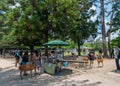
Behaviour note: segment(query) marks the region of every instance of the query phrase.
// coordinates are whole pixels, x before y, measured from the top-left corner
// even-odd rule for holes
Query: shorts
[[[94,57],[89,57],[90,62],[91,61],[94,61]]]
[[[34,63],[35,67],[40,67],[40,61],[39,60],[35,60]]]
[[[21,65],[26,65],[28,63],[26,62],[21,62]]]
[[[19,63],[19,58],[16,58],[16,63]]]

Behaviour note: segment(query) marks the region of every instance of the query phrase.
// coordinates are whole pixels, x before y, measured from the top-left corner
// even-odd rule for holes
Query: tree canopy
[[[78,45],[78,47],[83,44],[84,40],[88,38],[89,35],[93,35],[94,37],[96,36],[97,28],[97,21],[93,21],[91,20],[91,16],[94,16],[96,13],[96,11],[92,9],[90,9],[93,5],[93,4],[92,0],[17,0],[17,3],[16,0],[7,0],[0,6],[6,6],[6,8],[2,8],[2,12],[3,11],[6,13],[2,16],[6,16],[5,17],[4,23],[7,28],[7,30],[10,30],[10,33],[2,39],[1,43],[3,44],[6,43],[13,46],[18,45],[20,46],[21,45],[29,46],[31,50],[35,47],[33,46],[40,46],[44,43],[49,41],[47,40],[56,39],[61,39],[65,41],[68,40],[72,41]]]

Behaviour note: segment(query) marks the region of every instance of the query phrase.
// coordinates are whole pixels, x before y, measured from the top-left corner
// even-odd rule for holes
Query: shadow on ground
[[[61,71],[61,75],[57,74],[59,75],[51,75],[47,74],[35,75],[33,74],[33,76],[34,77],[30,78],[29,73],[30,72],[26,72],[28,73],[28,76],[23,76],[23,80],[20,79],[19,72],[18,68],[16,68],[13,66],[8,66],[10,67],[0,68],[0,85],[5,86],[100,86],[98,85],[102,83],[100,82],[95,82],[91,83],[91,81],[86,79],[84,80],[85,79],[81,80],[77,80],[71,79],[71,77],[80,75],[83,73],[77,72],[77,73],[72,70],[73,69],[66,68]],[[33,73],[35,72],[33,70]]]
[[[61,76],[65,76],[73,74],[73,70],[71,69],[64,68],[66,69],[62,69],[61,74]],[[59,77],[59,72],[58,75]],[[56,73],[56,75],[57,75],[57,74]]]
[[[20,78],[18,69],[13,68],[12,70],[11,67],[7,67],[7,68],[4,68],[8,70],[1,69],[3,70],[1,71],[0,72],[0,78],[1,76],[0,80],[0,84],[2,84],[2,86],[98,86],[98,85],[102,83],[100,82],[90,83],[90,81],[88,80],[76,80],[78,81],[74,80],[70,80],[71,76],[69,76],[73,74],[73,71],[70,69],[63,69],[62,73],[61,71],[62,75],[61,76],[53,75],[45,74],[37,75],[33,75],[33,79],[32,77],[31,79],[29,75],[28,76],[24,76],[22,81]],[[27,73],[29,74],[29,72]],[[9,68],[11,69],[8,69]]]
[[[2,68],[0,68],[0,71],[2,71]]]
[[[120,74],[120,71],[114,70],[110,71],[114,73]]]

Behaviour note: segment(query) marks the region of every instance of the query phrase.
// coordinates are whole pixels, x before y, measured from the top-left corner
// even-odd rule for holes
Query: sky
[[[97,7],[93,5],[91,8],[92,9],[96,10],[97,12],[97,14],[96,15],[91,17],[91,20],[95,21],[98,15],[100,15],[100,3],[97,3]],[[106,23],[108,23],[110,20],[110,16],[107,16],[105,12],[105,25],[106,31],[106,33],[109,28],[108,24],[107,26]],[[105,6],[106,11],[109,11],[107,12],[111,11],[112,7],[112,6],[113,5],[109,4]],[[111,39],[113,39],[117,37],[118,36],[118,32],[114,33],[111,34]],[[102,38],[101,34],[97,34],[99,35],[94,39],[96,40],[100,38],[101,39]],[[101,30],[98,30],[98,32],[101,32]],[[107,1],[109,0],[105,0],[105,2]],[[106,37],[106,39],[107,39],[107,38]]]

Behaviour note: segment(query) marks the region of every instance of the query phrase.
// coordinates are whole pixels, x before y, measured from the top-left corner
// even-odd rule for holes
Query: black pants
[[[120,70],[119,59],[115,59],[116,66],[117,70]]]

